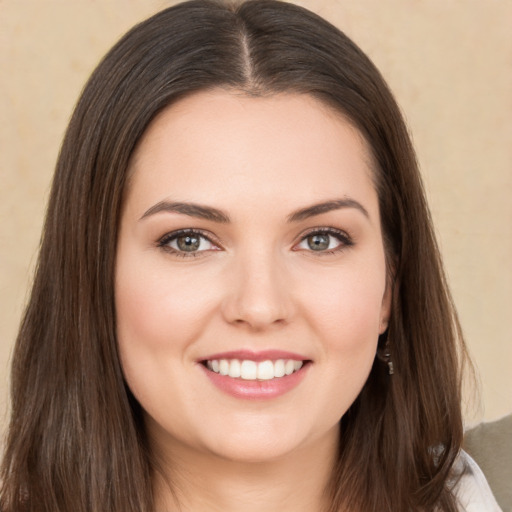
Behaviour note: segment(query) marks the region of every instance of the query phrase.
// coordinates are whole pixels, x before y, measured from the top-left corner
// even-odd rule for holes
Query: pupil
[[[177,238],[177,244],[180,250],[190,252],[194,251],[198,249],[200,244],[200,240],[199,237],[192,235],[182,236]]]
[[[309,248],[316,251],[324,250],[329,247],[329,235],[321,234],[317,234],[308,237],[307,239]]]

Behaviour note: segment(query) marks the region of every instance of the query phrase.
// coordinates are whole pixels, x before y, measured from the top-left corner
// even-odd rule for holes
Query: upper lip
[[[246,350],[240,350],[216,353],[200,359],[200,361],[227,359],[249,360],[257,362],[268,360],[279,360],[277,359],[304,361],[309,359],[299,354],[287,351],[271,349],[271,350],[256,351]]]

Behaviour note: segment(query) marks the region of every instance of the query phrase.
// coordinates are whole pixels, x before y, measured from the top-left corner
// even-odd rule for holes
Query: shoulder
[[[460,512],[502,512],[495,499],[483,473],[476,463],[466,452],[462,451],[456,463],[455,472],[463,474],[456,481],[453,491],[459,503],[459,508]]]

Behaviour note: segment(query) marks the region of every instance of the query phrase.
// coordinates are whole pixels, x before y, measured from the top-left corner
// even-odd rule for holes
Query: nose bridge
[[[284,323],[288,320],[291,312],[291,301],[286,284],[286,274],[281,255],[273,247],[260,248],[261,247],[246,250],[234,256],[233,266],[230,270],[230,284],[225,302],[224,310],[227,318],[230,322],[249,325],[255,329],[260,329],[273,324]]]

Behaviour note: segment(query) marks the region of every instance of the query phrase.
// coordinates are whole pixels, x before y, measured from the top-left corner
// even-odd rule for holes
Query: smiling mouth
[[[291,359],[266,360],[258,362],[252,360],[226,359],[214,359],[201,362],[207,369],[217,374],[235,379],[240,379],[248,381],[260,381],[278,379],[288,376],[299,371],[308,361],[302,361]]]

